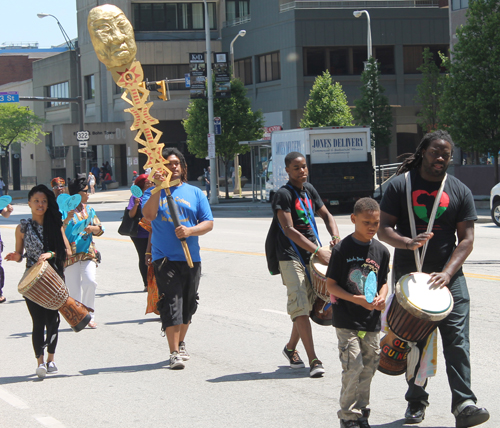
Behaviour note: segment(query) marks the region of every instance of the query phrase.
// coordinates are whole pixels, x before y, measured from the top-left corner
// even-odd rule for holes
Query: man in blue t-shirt
[[[185,159],[181,152],[175,148],[165,148],[162,156],[169,162],[165,165],[172,173],[169,181],[180,180],[179,185],[170,187],[173,200],[178,209],[180,225],[176,227],[169,209],[166,190],[162,190],[153,194],[151,188],[144,193],[142,204],[143,216],[152,222],[152,232],[151,239],[153,264],[160,298],[158,305],[162,322],[162,330],[166,334],[170,350],[170,369],[184,369],[184,362],[190,358],[186,350],[184,341],[191,319],[197,308],[199,282],[201,274],[201,261],[198,237],[211,231],[213,227],[213,216],[207,199],[199,188],[187,184],[187,167]],[[181,241],[186,241],[194,266],[189,268]],[[155,171],[155,180],[166,180],[162,171]]]

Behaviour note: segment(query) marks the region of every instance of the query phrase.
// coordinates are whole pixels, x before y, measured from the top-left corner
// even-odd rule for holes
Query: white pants
[[[82,303],[87,307],[95,310],[95,294],[97,286],[96,279],[95,281],[97,267],[94,261],[88,260],[86,261],[79,261],[70,266],[65,269],[65,275],[66,283],[70,296],[76,300]],[[94,313],[91,313],[92,319],[94,319]]]

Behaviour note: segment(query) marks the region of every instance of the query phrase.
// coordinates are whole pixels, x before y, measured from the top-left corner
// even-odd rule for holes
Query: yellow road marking
[[[201,251],[215,252],[224,253],[245,255],[256,256],[265,256],[265,253],[250,252],[231,250],[218,249],[210,248],[206,248],[202,247]],[[469,273],[464,273],[465,277],[470,278],[483,279],[485,280],[500,281],[500,276],[488,275]],[[123,242],[131,242],[131,240],[126,238],[117,238],[101,236],[102,237],[95,237],[96,239],[101,240],[105,240]],[[1,225],[0,228],[15,229],[16,226],[5,225]]]

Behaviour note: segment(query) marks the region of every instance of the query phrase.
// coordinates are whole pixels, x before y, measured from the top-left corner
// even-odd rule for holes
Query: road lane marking
[[[231,254],[235,254],[256,256],[265,257],[265,253],[249,252],[233,250],[229,250],[209,248],[202,247],[200,250],[210,252],[217,252]],[[481,279],[495,281],[500,281],[500,276],[479,274],[471,273],[464,272],[465,277],[470,278]],[[123,242],[133,242],[129,239],[108,237],[103,236],[99,237],[94,237],[98,240],[103,240]],[[0,228],[15,229],[15,227],[2,225]]]
[[[274,310],[268,309],[261,309],[262,311],[284,315],[288,316],[288,314],[286,312]]]
[[[29,407],[27,404],[15,395],[0,387],[0,399],[1,399],[12,406],[17,408],[20,409],[28,409]]]
[[[41,424],[47,427],[54,428],[65,428],[65,425],[64,425],[56,419],[49,416],[45,416],[39,415],[40,416],[35,415],[34,418]]]

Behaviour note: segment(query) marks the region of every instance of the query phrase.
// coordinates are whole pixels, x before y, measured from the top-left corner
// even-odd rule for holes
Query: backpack
[[[266,238],[265,245],[265,250],[268,267],[268,269],[271,275],[275,275],[280,274],[279,263],[277,252],[277,239],[278,233],[281,233],[278,220],[276,216],[274,216],[272,221]]]

